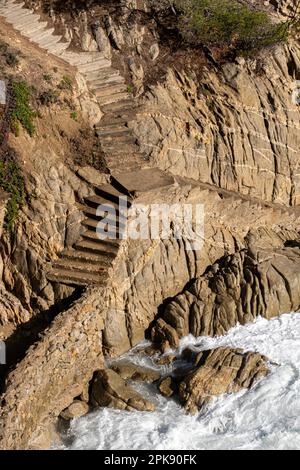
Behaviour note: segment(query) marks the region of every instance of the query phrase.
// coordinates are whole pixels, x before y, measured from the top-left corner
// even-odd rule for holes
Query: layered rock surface
[[[197,279],[182,293],[177,296],[166,306],[162,316],[152,331],[152,337],[155,342],[162,343],[167,342],[173,347],[178,347],[179,339],[191,333],[196,337],[201,335],[216,336],[221,336],[238,323],[243,325],[252,321],[259,316],[269,319],[283,312],[296,311],[300,306],[300,278],[299,261],[300,252],[298,247],[272,250],[265,249],[259,250],[252,247],[249,251],[243,250],[232,255],[226,256],[210,267],[204,275]]]
[[[179,384],[179,398],[188,413],[195,413],[205,405],[209,403],[214,396],[231,393],[235,393],[245,388],[250,388],[260,379],[266,376],[269,372],[266,362],[266,358],[257,353],[247,352],[238,349],[224,348],[220,348],[210,351],[205,351],[198,354],[196,364],[196,369],[188,374]]]
[[[291,41],[288,45],[278,47],[267,56],[246,61],[242,58],[235,63],[225,64],[217,70],[210,69],[206,71],[200,83],[190,75],[171,71],[165,83],[151,89],[145,96],[145,109],[137,121],[132,124],[141,145],[152,164],[175,174],[218,185],[223,188],[258,197],[264,200],[293,205],[300,203],[299,148],[299,109],[293,99],[300,62],[300,49],[298,43]]]
[[[151,88],[145,101],[145,109],[135,123],[135,112],[130,114],[131,128],[139,138],[141,148],[152,165],[179,176],[163,189],[159,187],[145,193],[138,191],[136,203],[174,203],[205,204],[205,238],[202,251],[187,251],[187,239],[177,240],[173,235],[167,240],[129,240],[121,246],[110,274],[108,287],[88,289],[80,300],[58,316],[13,372],[9,374],[2,400],[0,432],[0,447],[5,448],[28,448],[38,431],[48,425],[84,391],[95,370],[104,367],[104,355],[117,356],[144,339],[145,332],[156,317],[158,308],[170,297],[176,296],[157,323],[163,332],[159,340],[175,346],[183,334],[221,334],[238,321],[248,322],[261,313],[267,318],[299,307],[299,278],[297,270],[299,247],[283,247],[299,238],[299,211],[293,206],[299,202],[299,131],[299,109],[290,101],[293,83],[299,63],[299,46],[294,41],[273,53],[260,72],[260,61],[226,64],[221,71],[207,70],[203,84],[198,85],[195,78],[171,71],[165,84]],[[70,167],[63,150],[61,135],[56,127],[51,125],[51,146],[45,159],[45,145],[24,136],[11,142],[28,163],[28,192],[32,194],[30,205],[23,212],[13,240],[2,239],[1,252],[3,267],[0,271],[7,290],[14,291],[27,309],[18,311],[11,307],[12,302],[3,295],[7,318],[13,314],[12,323],[17,324],[15,314],[24,322],[33,309],[42,311],[70,294],[72,290],[64,285],[48,282],[44,261],[56,259],[58,253],[72,246],[79,236],[82,214],[76,205],[77,200],[94,197],[91,185],[106,183],[107,175]],[[110,154],[109,161],[114,171],[119,171],[123,153],[128,151],[127,142],[116,160],[110,119],[114,117],[114,132],[118,133],[120,121],[127,127],[128,115],[124,118],[124,109],[109,103],[106,108],[112,113],[98,130]],[[112,378],[110,390],[107,376],[104,388],[97,398],[100,405],[103,391],[107,403],[115,402],[119,407],[141,409],[152,408],[130,391],[125,401],[120,398],[124,383]],[[42,53],[31,46],[28,51],[41,60]],[[47,56],[47,66],[58,67],[57,60]],[[227,382],[221,391],[228,391],[231,383]],[[65,73],[74,74],[74,70],[68,66]],[[199,390],[200,403],[205,391]],[[15,41],[21,39],[10,31]],[[161,333],[156,325],[155,336]],[[187,395],[192,393],[186,384]],[[66,64],[58,64],[65,70]]]
[[[95,375],[92,387],[91,400],[92,405],[113,408],[130,411],[134,410],[143,411],[155,411],[155,405],[145,399],[124,381],[119,374],[110,369],[106,369],[97,372]]]

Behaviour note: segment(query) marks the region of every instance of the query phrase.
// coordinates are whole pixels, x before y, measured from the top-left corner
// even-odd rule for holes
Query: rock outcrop
[[[111,369],[117,373],[125,380],[129,379],[134,381],[141,382],[151,383],[157,381],[160,377],[160,373],[156,370],[141,366],[131,362],[122,360],[124,361],[119,361],[111,365]]]
[[[107,407],[112,408],[129,411],[139,410],[140,411],[155,411],[155,405],[144,398],[123,380],[122,377],[112,370],[108,369],[104,369],[97,372],[95,375],[92,387],[91,396],[91,404],[95,406]]]
[[[74,402],[60,414],[61,418],[62,418],[67,421],[72,419],[81,417],[87,414],[89,410],[89,408],[88,404],[82,401],[78,400],[74,400]]]
[[[191,333],[196,337],[201,335],[216,336],[222,335],[238,323],[244,325],[254,320],[259,316],[269,319],[283,312],[287,313],[299,309],[300,303],[300,272],[299,268],[300,252],[298,247],[292,248],[288,247],[276,250],[252,248],[248,250],[243,250],[232,255],[226,256],[210,267],[204,275],[197,279],[182,293],[177,296],[166,306],[162,316],[152,330],[152,339],[157,343],[163,344],[167,342],[172,347],[178,347],[179,339]]]
[[[266,364],[267,359],[259,354],[250,352],[246,353],[239,349],[221,348],[210,351],[205,351],[197,355],[197,360],[196,369],[191,372],[180,382],[178,390],[180,400],[188,413],[194,413],[210,402],[213,397],[228,393],[234,393],[239,391],[244,388],[250,388],[254,385],[256,381],[268,375],[269,370]]]
[[[144,100],[145,108],[136,121],[131,124],[145,153],[152,164],[175,174],[214,184],[226,189],[257,197],[263,200],[295,205],[300,203],[300,180],[298,168],[299,158],[299,108],[292,98],[296,86],[297,74],[300,64],[300,48],[298,43],[292,41],[287,45],[278,47],[267,55],[246,61],[242,58],[235,63],[228,63],[213,71],[213,67],[204,72],[200,83],[196,78],[187,73],[169,71],[167,80],[147,92]]]

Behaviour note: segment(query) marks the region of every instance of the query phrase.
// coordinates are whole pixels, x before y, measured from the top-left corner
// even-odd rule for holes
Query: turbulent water
[[[226,336],[216,339],[187,337],[182,340],[181,349],[189,345],[197,344],[197,348],[204,349],[222,346],[240,347],[246,350],[257,351],[268,356],[271,361],[279,365],[271,365],[272,373],[260,382],[251,390],[217,398],[207,409],[197,416],[187,416],[175,401],[164,398],[157,394],[154,386],[148,387],[146,393],[157,405],[157,411],[153,413],[127,412],[103,409],[71,422],[70,439],[67,449],[102,449],[111,450],[148,449],[155,450],[236,449],[300,449],[300,314],[291,314],[282,316],[271,321],[260,319],[255,323],[245,327],[238,326],[230,331]],[[131,358],[138,360],[132,351]]]

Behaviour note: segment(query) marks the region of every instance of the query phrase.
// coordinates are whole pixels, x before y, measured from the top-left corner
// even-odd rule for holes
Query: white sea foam
[[[75,420],[71,424],[72,441],[68,444],[67,449],[101,449],[114,450],[145,449],[158,450],[233,449],[300,449],[300,314],[290,314],[268,321],[261,319],[245,327],[238,326],[230,331],[226,336],[219,338],[184,338],[181,343],[181,348],[191,345],[196,345],[201,349],[225,346],[239,347],[245,350],[257,351],[267,356],[279,366],[273,365],[271,374],[260,382],[251,390],[216,398],[205,411],[196,416],[187,416],[175,401],[161,397],[155,390],[154,386],[148,387],[146,392],[157,405],[157,411],[153,413],[127,412],[104,409],[92,413],[85,417]]]

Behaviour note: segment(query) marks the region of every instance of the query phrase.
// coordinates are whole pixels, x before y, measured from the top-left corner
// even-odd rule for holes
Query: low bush
[[[14,159],[6,159],[2,157],[0,161],[0,187],[6,192],[10,194],[10,198],[7,205],[7,209],[5,219],[5,226],[6,230],[10,232],[13,230],[18,214],[20,208],[24,205],[25,199],[25,191],[24,180],[22,175],[22,171]]]
[[[11,128],[17,136],[19,132],[20,123],[30,136],[33,136],[35,129],[33,122],[34,116],[35,118],[35,113],[32,109],[30,104],[31,98],[31,89],[26,82],[22,81],[18,82],[12,82],[12,93],[14,101],[13,109],[11,115]]]
[[[250,53],[265,47],[274,45],[287,40],[289,29],[289,22],[273,23],[267,12],[256,10],[236,0],[177,0],[176,4],[180,12],[179,25],[180,30],[183,37],[188,43],[229,48],[239,52]]]

